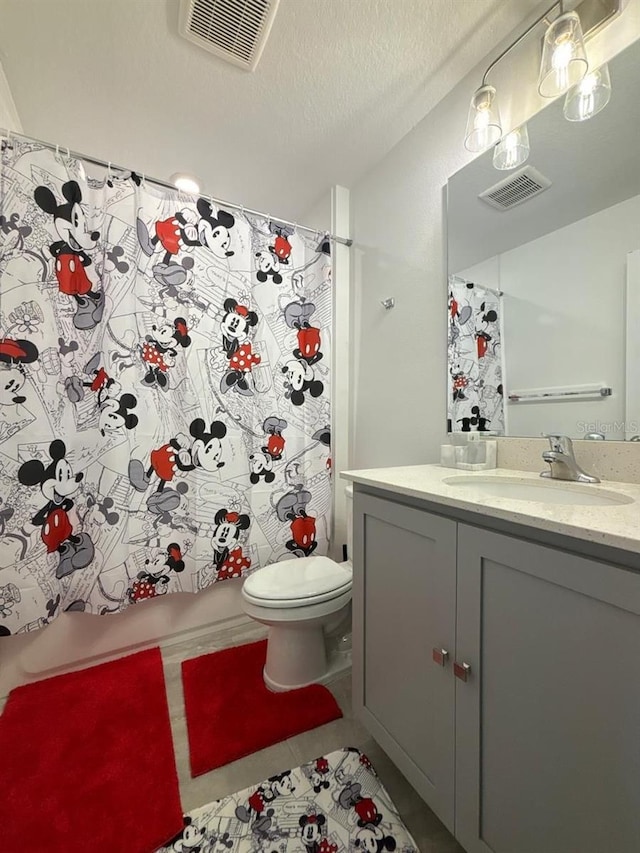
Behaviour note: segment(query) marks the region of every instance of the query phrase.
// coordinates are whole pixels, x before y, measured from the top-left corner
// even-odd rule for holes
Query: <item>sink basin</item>
[[[464,497],[473,498],[479,502],[487,498],[503,498],[516,501],[527,501],[550,504],[592,506],[618,506],[635,502],[632,498],[604,489],[597,485],[583,485],[562,481],[533,480],[514,478],[498,478],[466,475],[449,477],[442,480],[445,484],[465,492]]]

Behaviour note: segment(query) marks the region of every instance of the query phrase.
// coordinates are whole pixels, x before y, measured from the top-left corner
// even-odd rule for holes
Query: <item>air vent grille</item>
[[[254,70],[259,60],[274,19],[280,0],[181,0],[180,15],[180,34],[187,39],[214,54],[234,64],[249,70]]]
[[[529,165],[511,175],[478,195],[480,199],[494,208],[502,211],[507,210],[536,196],[551,186],[551,181],[534,168]]]

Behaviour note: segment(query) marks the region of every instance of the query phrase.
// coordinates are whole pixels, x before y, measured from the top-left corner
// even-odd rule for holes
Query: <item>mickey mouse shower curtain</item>
[[[35,142],[13,140],[2,147],[0,203],[0,634],[23,632],[45,624],[65,609],[101,614],[119,611],[171,591],[195,592],[215,582],[244,575],[274,560],[327,553],[330,520],[330,427],[331,267],[328,240],[269,220],[219,208],[208,200],[161,189],[130,173],[97,181],[86,177],[81,161],[66,158]]]

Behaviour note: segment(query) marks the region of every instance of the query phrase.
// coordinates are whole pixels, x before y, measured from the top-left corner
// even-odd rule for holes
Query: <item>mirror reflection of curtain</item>
[[[504,435],[505,430],[504,419],[502,345],[501,333],[502,305],[500,297],[493,292],[450,275],[448,294],[448,432],[488,431]]]

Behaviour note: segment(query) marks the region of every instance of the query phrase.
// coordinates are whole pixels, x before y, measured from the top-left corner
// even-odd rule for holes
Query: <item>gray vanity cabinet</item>
[[[367,728],[452,832],[454,815],[454,707],[455,681],[451,676],[455,634],[455,584],[456,522],[361,493],[356,490],[354,504],[353,648],[354,706]],[[433,650],[442,655],[442,666],[433,662]]]
[[[451,519],[356,490],[354,509],[354,704],[367,728],[469,853],[637,853],[640,849],[640,575],[625,569]],[[450,652],[443,661],[434,660],[433,649]]]
[[[475,527],[458,524],[457,655],[471,667],[468,681],[456,683],[456,837],[469,853],[637,853],[640,849],[640,576],[626,570]]]

